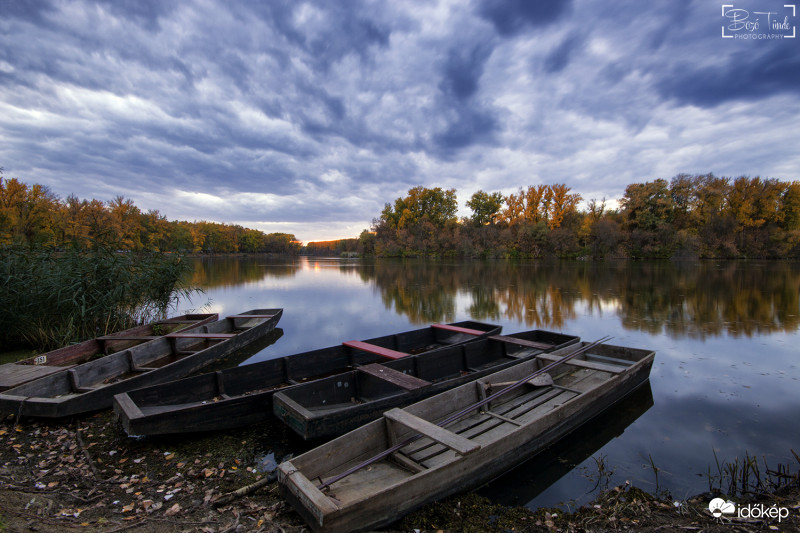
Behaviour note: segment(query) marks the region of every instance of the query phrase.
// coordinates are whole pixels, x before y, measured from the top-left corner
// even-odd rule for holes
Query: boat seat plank
[[[407,390],[413,390],[430,385],[430,382],[402,372],[374,363],[366,365],[359,366],[357,370],[393,384]]]
[[[26,365],[11,363],[2,365],[0,375],[0,392],[21,384],[62,371],[75,365],[56,366],[40,365]]]
[[[494,335],[489,337],[490,339],[499,341],[506,342],[528,347],[544,350],[548,349],[553,348],[554,344],[532,341],[524,339],[520,339],[508,336],[502,335]]]
[[[382,356],[391,359],[399,359],[408,356],[409,354],[385,348],[361,341],[353,340],[355,341],[346,341],[342,343],[345,346]]]
[[[390,459],[394,461],[401,466],[409,470],[414,473],[419,473],[425,471],[426,469],[424,466],[411,459],[400,452],[395,453],[390,455]]]
[[[588,361],[580,359],[573,359],[565,362],[564,364],[569,365],[607,372],[615,374],[621,373],[626,371],[626,367],[618,365],[613,365],[591,361]],[[557,361],[561,358],[557,355],[547,354],[541,354],[537,356],[538,358],[550,361]]]
[[[230,315],[226,318],[230,318],[232,319],[236,318],[241,319],[246,319],[261,318],[266,319],[271,318],[275,315],[259,314],[241,314],[239,315]]]
[[[461,455],[466,455],[478,451],[482,446],[447,430],[428,421],[418,417],[398,408],[394,408],[384,413],[384,417],[408,428],[452,449]]]
[[[438,329],[473,335],[477,336],[485,334],[487,332],[479,330],[446,324],[432,324],[431,327]]]
[[[597,360],[601,362],[607,362],[611,364],[615,364],[627,366],[630,366],[634,364],[634,361],[596,354],[588,353],[584,355],[586,359],[593,359]]]
[[[226,339],[234,337],[238,334],[236,333],[190,333],[181,332],[177,333],[171,333],[164,336],[170,338],[184,338],[215,339]]]
[[[97,340],[104,341],[122,340],[129,341],[146,341],[153,340],[161,338],[161,336],[136,336],[110,335],[105,336],[97,337]]]

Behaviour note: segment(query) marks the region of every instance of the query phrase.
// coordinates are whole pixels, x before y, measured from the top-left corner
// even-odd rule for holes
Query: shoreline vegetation
[[[190,297],[194,291],[181,282],[189,276],[191,265],[178,256],[155,253],[121,253],[102,247],[86,250],[68,249],[62,252],[40,248],[0,247],[0,277],[3,281],[3,289],[0,293],[0,345],[3,352],[17,348],[31,348],[41,352],[100,336],[149,322],[166,315],[179,299]]]
[[[302,446],[287,429],[267,423],[236,431],[166,438],[132,439],[125,436],[111,412],[106,411],[61,423],[9,418],[0,422],[0,531],[32,531],[56,529],[89,532],[147,531],[152,532],[189,531],[222,532],[245,531],[298,533],[309,529],[282,497],[269,471],[290,452],[300,453]],[[495,504],[471,491],[425,506],[390,526],[386,531],[535,532],[575,532],[697,530],[716,532],[777,530],[786,531],[800,529],[800,474],[796,465],[775,465],[774,469],[748,456],[709,467],[709,492],[680,500],[662,491],[649,492],[628,484],[604,487],[591,502],[579,507],[531,509]],[[710,500],[720,496],[740,507],[786,509],[782,516],[713,517],[709,511]],[[274,456],[264,457],[264,442],[273,442]],[[660,467],[652,465],[655,477]]]
[[[395,257],[414,257],[624,259],[685,259],[800,258],[800,182],[757,177],[718,177],[711,173],[703,175],[679,174],[670,180],[662,179],[628,185],[616,209],[608,209],[605,199],[585,199],[563,184],[529,186],[509,195],[478,190],[465,202],[472,215],[459,219],[456,215],[459,205],[455,189],[415,187],[392,203],[386,203],[378,217],[356,238],[300,243],[292,233],[266,233],[241,226],[203,221],[169,221],[156,210],[143,212],[129,199],[119,196],[108,202],[80,199],[71,194],[64,201],[40,184],[28,185],[15,178],[0,179],[0,246],[19,245],[58,249],[106,246],[119,250],[211,254],[254,253]]]

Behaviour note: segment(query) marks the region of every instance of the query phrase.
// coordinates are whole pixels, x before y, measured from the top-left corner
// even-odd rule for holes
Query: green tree
[[[474,225],[480,226],[494,223],[505,200],[500,192],[488,193],[480,190],[473,194],[470,200],[466,202],[466,206],[471,209],[473,213],[471,219]]]
[[[795,231],[800,230],[800,181],[794,181],[787,184],[781,197],[780,216],[781,227],[788,231]]]
[[[387,203],[381,215],[381,222],[386,224],[391,228],[396,229],[411,228],[426,220],[438,228],[443,228],[446,224],[456,222],[457,201],[455,189],[443,190],[439,187],[431,189],[419,186],[408,190],[408,196],[396,199],[393,207]]]
[[[663,179],[657,179],[651,182],[632,184],[627,186],[623,197],[620,201],[621,208],[623,216],[629,228],[649,231],[653,231],[671,223],[672,219],[672,200],[667,181]]]

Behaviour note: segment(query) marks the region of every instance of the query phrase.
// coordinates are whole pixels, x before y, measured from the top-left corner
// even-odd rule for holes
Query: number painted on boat
[[[47,360],[47,356],[45,355],[39,355],[41,356],[36,356],[34,359],[34,364],[37,365],[46,364]]]

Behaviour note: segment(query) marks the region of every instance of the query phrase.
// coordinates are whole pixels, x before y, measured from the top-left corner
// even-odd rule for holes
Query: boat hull
[[[356,365],[390,361],[378,355],[343,345],[338,345],[179,380],[174,382],[130,391],[115,398],[114,408],[127,434],[132,436],[174,434],[230,429],[270,420],[273,416],[273,396],[275,392],[296,384],[346,372]],[[443,349],[447,343],[460,343],[501,333],[501,326],[471,321],[466,321],[434,327],[424,328],[362,341],[388,351],[433,353]],[[464,334],[460,329],[474,330],[476,335]]]
[[[520,415],[513,423],[496,419],[496,415],[476,411],[454,425],[464,429],[452,429],[455,435],[476,434],[465,441],[473,445],[461,455],[424,437],[402,449],[409,451],[405,459],[416,457],[417,472],[403,463],[384,459],[335,482],[324,493],[316,485],[319,479],[329,479],[388,447],[391,442],[400,442],[412,432],[392,434],[393,421],[403,419],[396,415],[373,422],[278,466],[278,480],[285,497],[314,530],[329,532],[358,531],[382,527],[423,505],[483,484],[521,463],[571,432],[644,384],[648,379],[653,360],[653,352],[638,351],[637,360],[622,371],[609,375],[583,367],[574,372],[584,374],[577,386],[585,390],[576,395],[554,388],[535,388],[508,402],[544,402]],[[404,408],[405,417],[434,421],[441,420],[461,407],[473,405],[479,389],[486,384],[515,380],[541,365],[543,361],[533,360]],[[489,403],[490,411],[512,403]],[[485,431],[477,433],[482,424],[490,424]],[[570,383],[571,375],[557,383]],[[553,353],[558,356],[570,348]],[[592,365],[601,369],[603,363]],[[520,403],[519,410],[528,404]]]
[[[186,314],[117,332],[64,347],[16,362],[0,365],[0,392],[55,373],[64,371],[76,365],[150,341],[164,334],[157,331],[169,329],[171,333],[203,325],[218,319],[218,314],[213,314]]]
[[[492,337],[441,350],[434,354],[425,354],[386,363],[385,367],[422,380],[411,384],[393,382],[358,369],[333,377],[295,386],[276,392],[273,398],[273,409],[276,416],[306,440],[328,438],[340,435],[378,418],[386,411],[394,407],[408,405],[517,364],[542,353],[553,351],[578,342],[580,337],[539,330],[535,330],[507,336]],[[514,344],[514,339],[538,346],[522,345]],[[418,383],[417,387],[410,390],[405,389]]]
[[[246,346],[275,328],[282,314],[282,309],[255,309],[246,313],[167,335],[162,338],[74,367],[66,372],[45,377],[0,393],[0,413],[49,418],[59,418],[111,407],[116,394],[153,384],[166,382],[186,376]],[[243,318],[257,315],[270,318]]]

